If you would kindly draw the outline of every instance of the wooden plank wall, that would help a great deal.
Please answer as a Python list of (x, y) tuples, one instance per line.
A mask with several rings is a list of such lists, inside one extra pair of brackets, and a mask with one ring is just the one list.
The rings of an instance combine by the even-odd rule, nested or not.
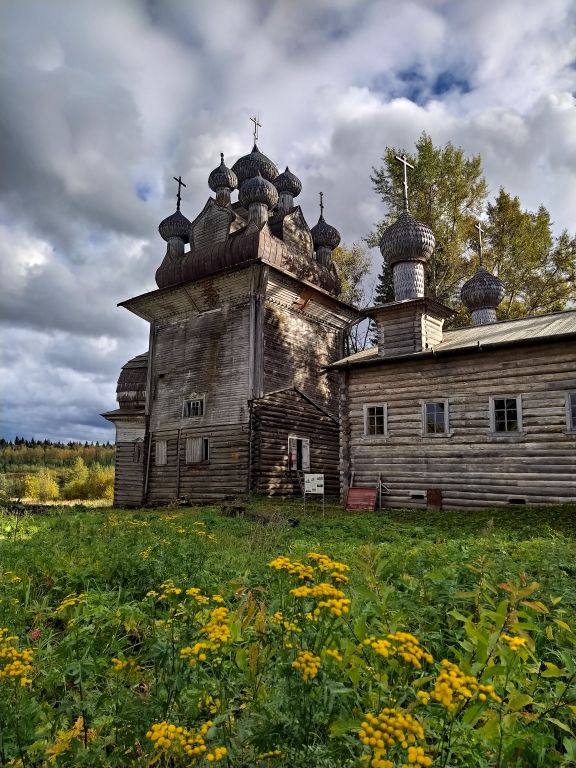
[[(248, 491), (248, 458), (249, 450), (248, 425), (231, 425), (204, 428), (175, 430), (169, 431), (161, 430), (153, 434), (150, 468), (148, 500), (153, 503), (168, 502), (185, 499), (194, 504), (198, 504), (239, 495)], [(195, 464), (186, 464), (186, 437), (204, 437), (209, 439), (210, 453), (208, 461)], [(167, 439), (167, 464), (158, 466), (155, 461), (155, 444), (158, 439)]]
[(270, 394), (252, 403), (252, 489), (259, 493), (271, 495), (292, 495), (301, 493), (296, 472), (289, 469), (288, 456), (288, 435), (310, 439), (310, 473), (325, 473), (325, 492), (327, 496), (338, 496), (339, 488), (338, 459), (338, 423), (293, 390), (288, 390)]
[[(372, 485), (379, 471), (392, 493), (382, 499), (387, 506), (425, 506), (426, 502), (411, 498), (410, 493), (425, 493), (430, 488), (442, 490), (444, 507), (466, 508), (509, 503), (510, 498), (525, 498), (527, 503), (562, 503), (576, 500), (576, 435), (567, 432), (565, 392), (576, 389), (576, 345), (557, 342), (474, 352), (349, 370), (343, 392), (349, 405), (349, 419), (342, 420), (341, 430), (343, 467), (355, 472), (355, 484)], [(523, 433), (493, 436), (490, 431), (489, 396), (522, 395)], [(449, 399), (450, 437), (423, 437), (421, 433), (421, 400)], [(388, 437), (364, 437), (363, 432), (363, 407), (364, 403), (388, 403)], [(348, 476), (343, 478), (343, 493)]]
[(337, 359), (340, 354), (341, 344), (341, 337), (340, 333), (302, 314), (283, 307), (267, 304), (265, 308), (264, 323), (264, 393), (295, 385), (315, 402), (324, 407), (337, 417), (338, 413), (338, 383), (335, 373), (323, 374), (322, 367)]
[(143, 501), (144, 479), (146, 460), (146, 444), (142, 443), (141, 460), (135, 462), (135, 442), (116, 442), (115, 468), (114, 495), (114, 506), (125, 507), (136, 507), (141, 506)]

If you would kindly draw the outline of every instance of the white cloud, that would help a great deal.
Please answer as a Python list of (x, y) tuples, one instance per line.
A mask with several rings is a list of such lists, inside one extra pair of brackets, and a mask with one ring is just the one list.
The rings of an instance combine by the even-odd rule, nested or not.
[(313, 3), (220, 0), (199, 4), (170, 0), (85, 2), (22, 0), (0, 6), (0, 276), (2, 280), (3, 395), (10, 405), (2, 410), (4, 430), (75, 437), (99, 435), (98, 411), (114, 406), (115, 379), (122, 362), (146, 348), (146, 324), (116, 306), (116, 302), (154, 287), (154, 273), (165, 251), (156, 226), (174, 207), (173, 175), (185, 177), (184, 212), (192, 219), (208, 197), (207, 176), (224, 150), (229, 164), (252, 147), (249, 115), (259, 111), (263, 125), (259, 145), (282, 169), (287, 164), (304, 182), (300, 201), (310, 224), (318, 218), (317, 192), (326, 192), (326, 216), (350, 243), (366, 234), (383, 213), (368, 177), (388, 144), (410, 148), (424, 129), (436, 143), (454, 142), (468, 153), (480, 153), (492, 192), (503, 185), (528, 207), (548, 206), (557, 229), (572, 228), (576, 205), (575, 8), (571, 0), (527, 4), (522, 0), (462, 0), (456, 4), (437, 0), (317, 0)]

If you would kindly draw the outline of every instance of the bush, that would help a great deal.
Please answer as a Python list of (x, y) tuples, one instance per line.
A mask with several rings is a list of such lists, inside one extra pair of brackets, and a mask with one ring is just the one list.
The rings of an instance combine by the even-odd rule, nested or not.
[(99, 463), (95, 463), (88, 468), (82, 458), (78, 457), (75, 461), (68, 480), (61, 491), (64, 499), (80, 499), (85, 500), (92, 499), (113, 498), (114, 482), (114, 466), (104, 466)]
[(30, 498), (40, 501), (56, 500), (59, 496), (59, 488), (54, 476), (50, 470), (46, 468), (36, 474), (30, 475), (26, 475), (24, 479), (24, 496)]

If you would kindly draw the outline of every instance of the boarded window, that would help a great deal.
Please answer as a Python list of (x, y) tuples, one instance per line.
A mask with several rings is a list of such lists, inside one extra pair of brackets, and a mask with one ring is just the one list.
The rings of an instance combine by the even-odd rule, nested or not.
[(288, 451), (289, 469), (295, 471), (299, 471), (310, 472), (310, 442), (308, 438), (301, 438), (294, 436), (290, 436), (288, 440)]
[(162, 439), (156, 441), (155, 448), (155, 461), (156, 465), (167, 465), (167, 440)]
[(209, 460), (209, 439), (205, 437), (188, 437), (186, 440), (186, 464), (192, 464), (206, 462)]
[(133, 461), (136, 463), (141, 463), (143, 459), (143, 445), (142, 441), (138, 441), (134, 443), (133, 454)]
[(189, 400), (184, 401), (183, 410), (183, 417), (200, 417), (204, 415), (204, 398)]
[(576, 432), (576, 392), (567, 393), (567, 399), (566, 403), (567, 413), (567, 427), (570, 432)]
[(494, 433), (501, 433), (520, 432), (522, 428), (521, 419), (520, 396), (512, 397), (491, 397), (491, 428)]
[(387, 436), (387, 404), (366, 404), (364, 407), (364, 436)]
[(431, 401), (423, 403), (423, 420), (424, 432), (426, 435), (445, 434), (448, 432), (448, 405), (447, 401)]

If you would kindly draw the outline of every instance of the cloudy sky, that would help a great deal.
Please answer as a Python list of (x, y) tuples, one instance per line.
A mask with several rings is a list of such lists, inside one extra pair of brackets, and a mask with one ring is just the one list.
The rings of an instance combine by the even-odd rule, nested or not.
[[(545, 203), (558, 229), (576, 230), (576, 130), (575, 5), (573, 0), (271, 0), (1, 0), (0, 5), (0, 267), (1, 307), (0, 410), (2, 435), (57, 439), (113, 439), (113, 431), (98, 414), (115, 406), (115, 382), (122, 363), (147, 348), (147, 324), (116, 305), (119, 301), (155, 288), (154, 273), (166, 250), (156, 231), (159, 221), (174, 210), (175, 174), (187, 180), (182, 212), (192, 219), (208, 199), (207, 175), (224, 151), (229, 165), (252, 148), (250, 115), (258, 111), (261, 120), (259, 148), (283, 168), (287, 163), (305, 184), (299, 200), (311, 225), (317, 219), (317, 192), (325, 191), (326, 217), (349, 243), (361, 238), (384, 213), (368, 177), (388, 144), (409, 149), (424, 129), (438, 145), (451, 141), (471, 153), (480, 153), (492, 194), (503, 184), (530, 209)], [(374, 252), (374, 272), (379, 270), (379, 254)]]

